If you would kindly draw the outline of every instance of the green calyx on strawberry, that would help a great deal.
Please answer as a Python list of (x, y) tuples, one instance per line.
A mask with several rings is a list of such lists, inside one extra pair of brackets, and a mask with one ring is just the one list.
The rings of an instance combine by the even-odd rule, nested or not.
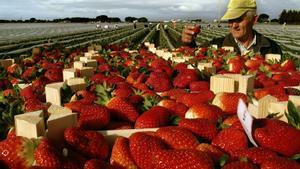
[(97, 85), (95, 90), (97, 94), (98, 98), (95, 102), (95, 103), (106, 106), (110, 111), (111, 113), (112, 118), (131, 122), (135, 122), (135, 121), (139, 115), (136, 109), (131, 103), (126, 100), (119, 97), (114, 97), (112, 94), (112, 92), (113, 88), (109, 88), (105, 83), (102, 85)]
[(28, 138), (17, 136), (19, 137), (14, 137), (8, 138), (0, 142), (0, 158), (3, 164), (4, 163), (7, 167), (12, 168), (29, 168), (33, 164), (35, 159), (34, 156), (34, 152), (36, 148), (37, 144), (34, 140), (26, 139)]
[(288, 102), (288, 112), (285, 112), (285, 116), (287, 117), (288, 121), (288, 123), (295, 127), (296, 128), (300, 130), (300, 111), (298, 110), (297, 109), (293, 102), (289, 101)]

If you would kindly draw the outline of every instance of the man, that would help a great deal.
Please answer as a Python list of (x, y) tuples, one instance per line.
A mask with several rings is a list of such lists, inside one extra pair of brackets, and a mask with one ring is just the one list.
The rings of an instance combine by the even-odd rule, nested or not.
[[(227, 11), (221, 20), (227, 20), (230, 28), (230, 33), (224, 37), (220, 38), (216, 38), (209, 42), (210, 43), (203, 46), (214, 45), (212, 44), (218, 45), (218, 47), (226, 46), (230, 46), (234, 47), (234, 50), (239, 54), (246, 54), (250, 52), (259, 53), (263, 55), (270, 53), (277, 54), (282, 54), (281, 49), (277, 43), (270, 39), (255, 31), (253, 27), (256, 22), (258, 18), (256, 11), (257, 8), (255, 0), (230, 0)], [(195, 40), (194, 40), (197, 35), (194, 31), (195, 26), (186, 26), (182, 33), (182, 41), (184, 45), (188, 45), (194, 47), (196, 46)]]

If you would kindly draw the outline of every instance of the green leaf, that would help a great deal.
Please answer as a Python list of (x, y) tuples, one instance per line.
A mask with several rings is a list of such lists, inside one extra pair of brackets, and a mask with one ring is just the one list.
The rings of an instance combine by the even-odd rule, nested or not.
[(286, 111), (285, 114), (288, 120), (288, 123), (294, 126), (295, 128), (300, 129), (300, 113), (297, 109), (295, 105), (292, 103), (294, 102), (288, 101), (288, 114)]
[(226, 155), (224, 155), (219, 159), (219, 163), (221, 167), (222, 167), (226, 164), (229, 159), (229, 156), (225, 154)]

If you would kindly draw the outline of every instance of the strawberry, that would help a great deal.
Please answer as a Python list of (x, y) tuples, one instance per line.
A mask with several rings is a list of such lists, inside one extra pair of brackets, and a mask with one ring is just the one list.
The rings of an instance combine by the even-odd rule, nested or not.
[(9, 167), (7, 168), (16, 169), (24, 169), (28, 168), (33, 165), (34, 160), (34, 156), (33, 154), (35, 149), (35, 145), (33, 141), (24, 137), (17, 136), (15, 137), (10, 137), (0, 142), (0, 157), (2, 165)]
[(164, 107), (170, 110), (176, 115), (177, 115), (183, 118), (185, 117), (185, 114), (188, 109), (188, 107), (182, 103), (177, 102), (174, 100), (168, 99), (164, 99), (162, 100), (156, 105)]
[(90, 129), (95, 130), (100, 129), (107, 125), (109, 123), (110, 119), (110, 114), (107, 108), (104, 106), (99, 105), (95, 104), (90, 104), (92, 105), (86, 105), (81, 109), (81, 113), (79, 114), (78, 125), (80, 127), (86, 129)]
[(129, 139), (124, 137), (120, 137), (117, 137), (112, 148), (112, 150), (110, 160), (110, 164), (115, 167), (130, 168), (137, 168), (137, 167), (131, 156), (130, 152), (129, 143)]
[(126, 85), (124, 84), (125, 85), (120, 85), (118, 84), (116, 89), (112, 91), (112, 93), (113, 95), (123, 99), (126, 99), (130, 97), (134, 93), (130, 85), (126, 83)]
[(168, 97), (168, 98), (177, 100), (178, 98), (183, 97), (181, 96), (187, 93), (184, 89), (178, 89), (172, 88), (174, 89), (170, 89), (169, 91), (162, 92), (161, 95), (163, 97)]
[(28, 86), (26, 87), (20, 91), (20, 95), (22, 96), (24, 100), (31, 99), (36, 99), (37, 97), (35, 93), (34, 94), (34, 90), (33, 86)]
[(253, 164), (249, 162), (237, 161), (233, 162), (231, 162), (223, 166), (222, 169), (257, 169), (257, 167)]
[(290, 59), (287, 59), (289, 60), (285, 60), (282, 64), (281, 62), (281, 69), (284, 71), (295, 71), (296, 69), (296, 67), (294, 61)]
[(84, 165), (84, 168), (82, 169), (105, 169), (107, 165), (106, 165), (104, 161), (97, 159), (93, 159), (86, 161)]
[(196, 25), (193, 30), (194, 34), (196, 34), (200, 33), (201, 29), (201, 26), (200, 25)]
[(85, 104), (80, 101), (71, 101), (73, 102), (66, 103), (65, 102), (64, 107), (68, 108), (74, 112), (81, 113), (84, 108)]
[(63, 163), (62, 160), (62, 155), (54, 146), (50, 141), (46, 139), (42, 139), (37, 148), (34, 154), (35, 159), (38, 166), (46, 168), (62, 168)]
[(64, 132), (64, 138), (68, 144), (72, 146), (75, 150), (90, 158), (101, 159), (107, 159), (109, 155), (109, 146), (105, 139), (103, 135), (96, 131), (83, 130), (78, 128), (66, 128)]
[(183, 103), (187, 106), (190, 107), (196, 104), (201, 103), (206, 103), (212, 101), (215, 96), (213, 92), (211, 91), (200, 91), (202, 92), (193, 93), (189, 93), (183, 94), (175, 101)]
[(67, 154), (65, 157), (62, 153), (63, 151), (61, 150), (55, 145), (48, 140), (46, 139), (42, 139), (34, 153), (34, 155), (36, 162), (37, 166), (48, 169), (48, 168), (55, 169), (82, 169), (86, 160), (85, 158), (78, 154), (70, 152), (66, 149)]
[(118, 119), (131, 122), (135, 122), (139, 115), (135, 107), (127, 101), (121, 98), (112, 96), (109, 88), (108, 88), (105, 83), (104, 85), (97, 85), (96, 88), (98, 99), (96, 102), (97, 104), (104, 105), (109, 109), (111, 114), (112, 118)]
[(260, 66), (260, 65), (264, 63), (265, 61), (264, 57), (263, 57), (259, 55), (258, 55), (254, 57), (253, 57), (245, 62), (245, 66), (249, 69), (257, 70)]
[(195, 82), (191, 82), (189, 86), (189, 89), (192, 91), (190, 92), (201, 91), (210, 90), (210, 86), (209, 82), (205, 81), (193, 81)]
[(226, 117), (222, 123), (222, 124), (227, 126), (228, 127), (232, 126), (235, 122), (239, 122), (238, 116), (236, 115), (231, 115), (227, 117)]
[(3, 96), (5, 97), (14, 96), (16, 94), (14, 90), (12, 89), (5, 89), (3, 92)]
[(194, 81), (198, 81), (199, 79), (199, 77), (197, 71), (194, 69), (185, 69), (180, 72), (179, 73), (174, 79), (173, 82), (173, 86), (176, 87), (181, 88), (185, 88), (189, 87), (190, 83)]
[(196, 148), (197, 150), (207, 153), (211, 158), (212, 156), (213, 161), (216, 163), (218, 163), (221, 157), (225, 155), (225, 153), (223, 152), (215, 146), (212, 145), (207, 143), (203, 143), (199, 144)]
[(27, 99), (24, 104), (24, 108), (25, 112), (30, 112), (40, 110), (47, 110), (49, 106), (44, 104), (40, 101), (37, 99)]
[(169, 110), (163, 107), (159, 106), (154, 106), (148, 110), (138, 117), (135, 123), (135, 128), (153, 128), (167, 125), (170, 119), (171, 113)]
[(189, 130), (197, 136), (203, 138), (203, 139), (211, 141), (218, 133), (218, 131), (216, 127), (216, 122), (206, 119), (199, 118), (195, 119), (182, 119), (177, 126), (185, 128)]
[(242, 57), (238, 56), (235, 57), (230, 59), (228, 59), (227, 63), (229, 67), (229, 72), (236, 73), (241, 73), (242, 70), (245, 69), (245, 61)]
[(290, 159), (281, 157), (276, 157), (278, 158), (273, 158), (269, 159), (265, 162), (260, 165), (261, 169), (298, 169), (300, 168), (300, 164), (295, 161), (294, 161)]
[(22, 73), (21, 78), (28, 81), (31, 80), (36, 76), (37, 70), (35, 67), (29, 67)]
[(233, 93), (221, 92), (217, 94), (212, 103), (213, 104), (221, 108), (224, 112), (224, 113), (229, 114), (236, 114), (237, 112), (237, 108), (239, 100), (240, 99), (242, 99), (246, 104), (248, 103), (248, 99), (246, 95), (242, 93)]
[(179, 127), (175, 126), (171, 126), (169, 127), (165, 127), (159, 128), (156, 132), (156, 136), (157, 136), (163, 140), (170, 148), (175, 149), (195, 149), (199, 144), (199, 142), (192, 132), (186, 129)]
[(156, 137), (142, 132), (138, 132), (133, 134), (129, 137), (129, 146), (131, 155), (134, 160), (135, 164), (140, 168), (147, 169), (152, 169), (155, 167), (152, 163), (152, 158), (153, 156), (156, 152), (166, 148), (163, 142), (163, 141)]
[[(300, 131), (295, 128), (292, 126), (282, 121), (275, 119), (265, 119), (257, 121), (256, 125), (256, 129), (254, 131), (254, 138), (256, 141), (261, 147), (269, 149), (285, 156), (289, 156), (289, 157), (300, 153)], [(289, 138), (294, 138), (292, 139)]]
[(60, 68), (50, 68), (52, 69), (48, 69), (45, 73), (45, 77), (51, 82), (58, 82), (63, 81), (62, 69)]
[(83, 104), (91, 104), (95, 102), (97, 98), (92, 92), (85, 90), (81, 90), (76, 92), (76, 96), (77, 100), (79, 97), (80, 99), (79, 101)]
[(266, 161), (272, 158), (277, 157), (277, 154), (274, 152), (264, 148), (260, 147), (253, 147), (251, 148), (240, 150), (233, 151), (231, 154), (231, 158), (235, 159), (237, 160), (242, 158), (246, 158), (255, 164), (261, 164)]
[(162, 150), (157, 153), (153, 156), (153, 159), (154, 169), (186, 169), (190, 168), (209, 169), (215, 168), (214, 167), (212, 160), (209, 156), (209, 155), (203, 152), (195, 150), (189, 149), (181, 149), (179, 150)]
[(150, 76), (145, 83), (146, 84), (149, 86), (151, 86), (155, 92), (161, 92), (170, 90), (172, 86), (171, 81), (167, 73), (163, 72), (152, 72), (151, 71)]
[(218, 134), (212, 141), (212, 145), (216, 146), (220, 148), (224, 151), (231, 154), (233, 151), (238, 150), (246, 149), (248, 146), (248, 139), (246, 135), (243, 131), (237, 129), (231, 128), (227, 128), (229, 129), (225, 129), (218, 133)]
[(223, 111), (217, 106), (206, 103), (199, 103), (194, 105), (190, 108), (189, 108), (185, 115), (185, 118), (192, 119), (198, 118), (202, 118), (211, 120), (215, 122), (217, 122), (219, 118), (221, 118)]

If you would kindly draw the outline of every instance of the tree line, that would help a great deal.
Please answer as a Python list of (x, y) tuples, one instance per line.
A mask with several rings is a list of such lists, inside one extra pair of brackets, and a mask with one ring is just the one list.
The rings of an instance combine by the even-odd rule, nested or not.
[(284, 9), (280, 15), (279, 18), (279, 23), (295, 24), (300, 24), (300, 11), (296, 10), (288, 10)]
[[(122, 20), (118, 17), (109, 17), (105, 15), (101, 15), (94, 18), (82, 17), (72, 17), (62, 18), (50, 20), (45, 20), (33, 18), (28, 19), (24, 20), (8, 20), (0, 19), (0, 23), (45, 23), (50, 22), (57, 23), (62, 22), (75, 23), (79, 23), (98, 22), (110, 22), (108, 23), (115, 22), (121, 22)], [(141, 22), (148, 22), (148, 19), (145, 17), (138, 18), (129, 16), (127, 17), (125, 17), (125, 22), (132, 22), (136, 20), (136, 21)]]

